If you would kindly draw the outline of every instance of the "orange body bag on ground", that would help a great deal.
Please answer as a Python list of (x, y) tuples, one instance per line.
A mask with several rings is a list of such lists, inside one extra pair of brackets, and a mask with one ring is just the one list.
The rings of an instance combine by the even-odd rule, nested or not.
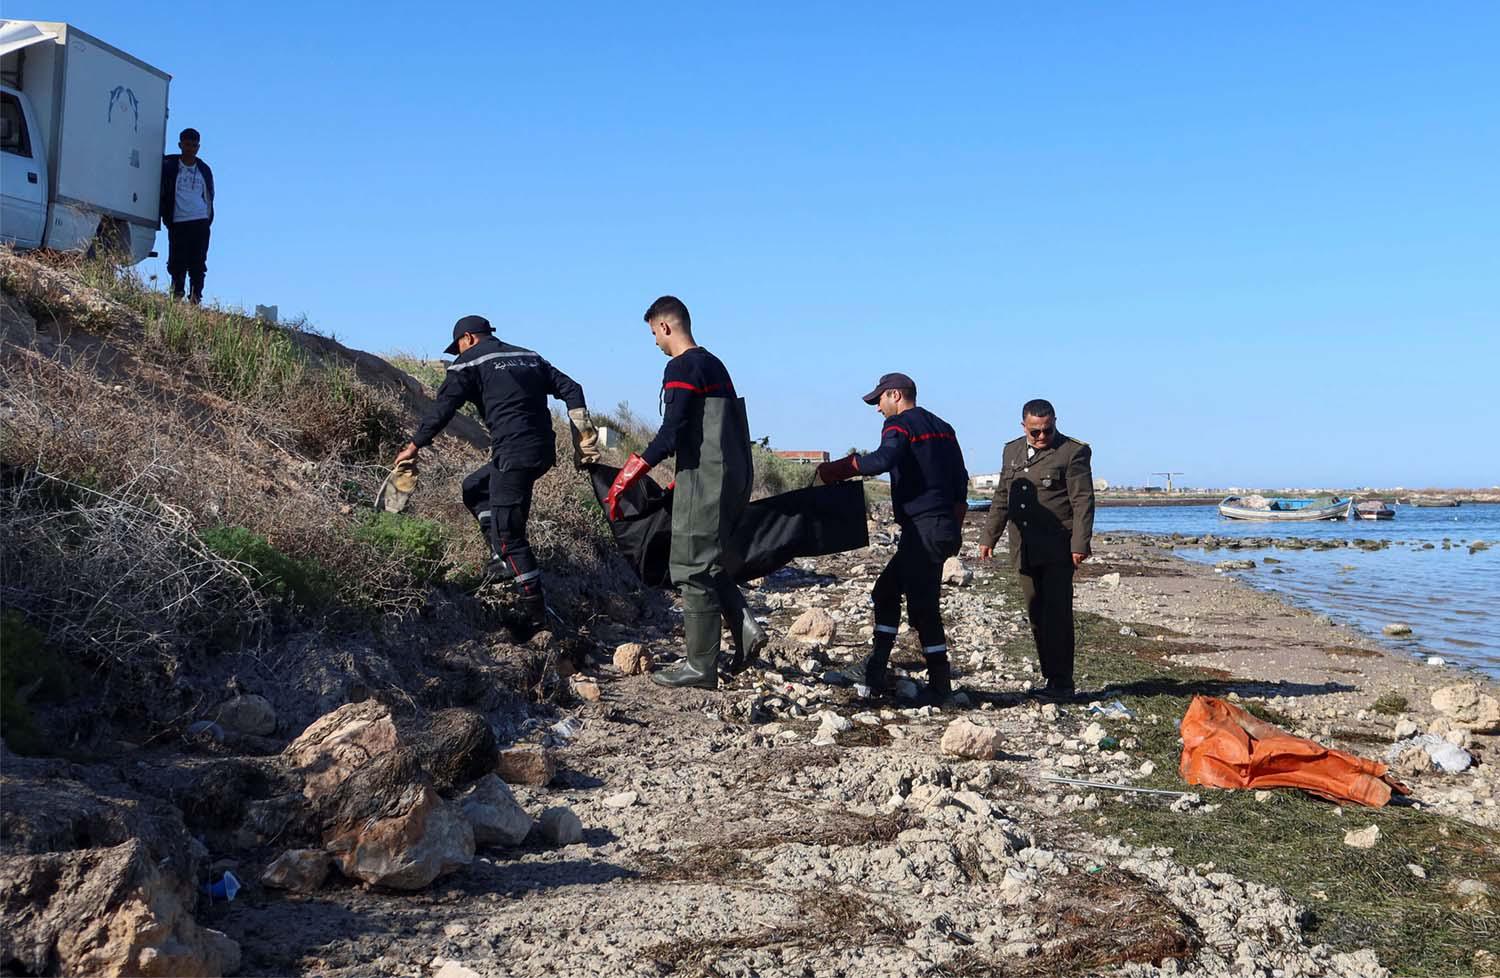
[(1189, 784), (1236, 789), (1298, 788), (1329, 800), (1379, 807), (1388, 803), (1393, 789), (1402, 794), (1409, 793), (1405, 787), (1387, 776), (1388, 765), (1342, 752), (1290, 734), (1223, 700), (1199, 695), (1193, 699), (1181, 723), (1182, 751), (1179, 773)]

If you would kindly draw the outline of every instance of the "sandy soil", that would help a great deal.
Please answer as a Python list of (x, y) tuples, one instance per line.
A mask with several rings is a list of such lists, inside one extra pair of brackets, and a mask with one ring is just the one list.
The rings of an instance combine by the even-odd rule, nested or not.
[[(1053, 773), (1129, 784), (1141, 768), (1126, 727), (1115, 750), (1082, 739), (1091, 718), (1082, 705), (1057, 709), (1028, 698), (1035, 663), (1004, 645), (1026, 630), (1021, 612), (987, 585), (1004, 565), (975, 566), (972, 585), (945, 587), (944, 606), (964, 698), (944, 711), (862, 700), (827, 674), (861, 657), (869, 629), (867, 590), (892, 547), (883, 541), (863, 552), (804, 563), (749, 592), (777, 635), (763, 665), (713, 692), (673, 692), (600, 663), (588, 671), (603, 687), (602, 701), (575, 710), (582, 730), (559, 754), (562, 769), (550, 787), (515, 789), (528, 812), (566, 803), (586, 826), (582, 843), (483, 851), (471, 867), (414, 895), (384, 894), (339, 881), (306, 898), (256, 889), (208, 920), (244, 944), (246, 974), (530, 975), (911, 975), (1096, 973), (1149, 974), (1379, 975), (1373, 953), (1337, 954), (1303, 939), (1297, 905), (1276, 890), (1089, 831), (1079, 813), (1122, 804), (1170, 804), (1174, 799), (1077, 790), (1037, 780)], [(1271, 697), (1315, 735), (1355, 723), (1380, 731), (1397, 721), (1367, 711), (1382, 691), (1402, 690), (1421, 721), (1428, 688), (1454, 679), (1380, 651), (1377, 645), (1197, 565), (1127, 542), (1106, 543), (1078, 587), (1077, 606), (1132, 623), (1148, 639), (1153, 627), (1187, 659), (1244, 677), (1238, 695)], [(938, 744), (947, 725), (958, 716), (999, 728), (1007, 747), (995, 762), (945, 757)], [(1478, 774), (1433, 802), (1461, 817), (1493, 822), (1495, 786)], [(832, 641), (814, 644), (785, 637), (791, 623), (810, 607), (826, 609), (838, 625)], [(641, 641), (669, 657), (676, 643), (667, 629), (620, 626), (606, 640)], [(1475, 754), (1492, 752), (1492, 739), (1476, 737)], [(1179, 802), (1184, 818), (1203, 817), (1191, 802)]]

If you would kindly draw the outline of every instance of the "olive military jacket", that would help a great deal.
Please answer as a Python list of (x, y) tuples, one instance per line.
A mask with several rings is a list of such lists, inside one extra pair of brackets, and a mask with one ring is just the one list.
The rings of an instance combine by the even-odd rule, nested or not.
[(1095, 507), (1090, 446), (1058, 432), (1052, 446), (1027, 457), (1028, 445), (1024, 436), (1005, 444), (999, 483), (994, 493), (989, 518), (981, 538), (982, 546), (993, 547), (1003, 531), (1009, 530), (1009, 548), (1016, 568), (1071, 561), (1071, 553), (1089, 554)]

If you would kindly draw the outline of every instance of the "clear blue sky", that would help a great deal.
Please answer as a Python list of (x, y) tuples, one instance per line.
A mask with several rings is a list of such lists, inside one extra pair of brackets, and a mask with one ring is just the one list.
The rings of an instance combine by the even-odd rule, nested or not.
[(360, 349), (438, 352), (459, 315), (487, 314), (507, 340), (540, 350), (582, 383), (596, 408), (624, 401), (654, 417), (662, 362), (640, 317), (651, 298), (670, 291), (690, 304), (700, 341), (724, 358), (748, 402), (753, 432), (786, 449), (873, 447), (879, 420), (858, 398), (884, 370), (915, 376), (923, 403), (956, 425), (972, 472), (992, 471), (1028, 397), (1052, 398), (1064, 430), (1094, 444), (1096, 473), (1117, 483), (1144, 483), (1153, 470), (1180, 470), (1190, 485), (1480, 485), (1500, 480), (1500, 4), (1476, 3), (1126, 3), (922, 5), (772, 4), (453, 4), (425, 16), (415, 4), (10, 2), (7, 14), (69, 21), (172, 73), (172, 130), (196, 125), (220, 187), (208, 291), (226, 304), (276, 303)]

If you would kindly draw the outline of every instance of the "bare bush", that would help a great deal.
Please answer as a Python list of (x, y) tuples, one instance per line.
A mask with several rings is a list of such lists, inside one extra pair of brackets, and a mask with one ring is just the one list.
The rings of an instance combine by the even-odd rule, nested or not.
[(124, 669), (124, 676), (136, 679), (175, 673), (182, 655), (197, 647), (254, 632), (265, 622), (265, 602), (240, 566), (213, 553), (194, 535), (188, 513), (163, 503), (146, 488), (147, 479), (120, 484), (105, 492), (40, 472), (7, 468), (0, 518), (5, 547), (0, 559), (0, 603), (18, 611), (54, 645)]

